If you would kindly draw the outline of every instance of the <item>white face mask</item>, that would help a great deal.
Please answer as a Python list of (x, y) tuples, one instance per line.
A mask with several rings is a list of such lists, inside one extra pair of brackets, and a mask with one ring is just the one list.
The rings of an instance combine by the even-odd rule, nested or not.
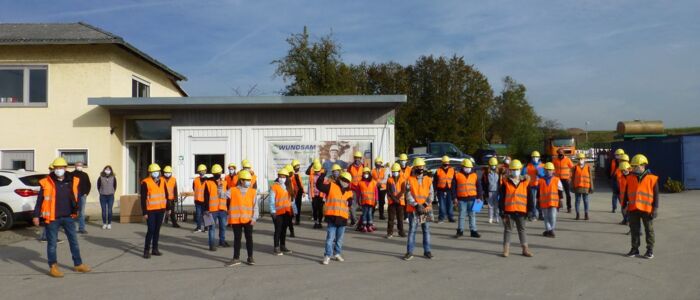
[(405, 167), (407, 163), (406, 161), (401, 161), (398, 163), (402, 166), (400, 167)]
[(629, 175), (629, 171), (628, 170), (624, 170), (623, 172), (622, 170), (622, 174), (627, 175)]
[(394, 172), (391, 174), (395, 177), (398, 177), (400, 173), (398, 172)]
[(278, 182), (281, 184), (284, 184), (286, 182), (286, 178), (278, 178)]
[(518, 178), (520, 175), (521, 171), (519, 169), (517, 170), (511, 170), (510, 173), (510, 177), (513, 178)]
[(584, 160), (580, 160), (579, 163), (579, 164), (583, 166), (585, 163), (585, 161)]
[(111, 174), (111, 170), (107, 169), (105, 171), (104, 169), (104, 173), (107, 175), (110, 175)]
[(505, 164), (509, 164), (510, 162), (510, 160), (504, 160), (504, 161)]
[(172, 175), (172, 173), (164, 173), (164, 175), (166, 178), (170, 178)]
[(348, 188), (349, 185), (350, 184), (344, 181), (341, 181), (340, 184), (343, 188)]
[(533, 163), (535, 163), (535, 164), (539, 162), (540, 160), (540, 158), (536, 157), (534, 158), (532, 158)]
[(83, 169), (83, 167), (82, 166), (78, 166), (74, 169), (77, 171), (82, 171)]
[(229, 169), (229, 174), (235, 174), (235, 169)]
[(156, 171), (157, 172), (152, 172), (151, 175), (153, 178), (158, 178), (160, 174), (160, 172)]
[(243, 187), (248, 188), (251, 186), (251, 182), (249, 181), (243, 181)]
[(55, 171), (54, 169), (54, 174), (58, 177), (63, 177), (65, 174), (65, 169), (56, 169)]
[(469, 173), (471, 173), (472, 169), (473, 168), (463, 168), (464, 172)]
[(363, 174), (363, 178), (366, 179), (370, 178), (369, 177), (369, 174)]
[(554, 171), (550, 170), (548, 170), (547, 169), (546, 174), (548, 177), (552, 177), (554, 175)]
[(497, 166), (490, 166), (491, 171), (492, 170), (496, 170)]

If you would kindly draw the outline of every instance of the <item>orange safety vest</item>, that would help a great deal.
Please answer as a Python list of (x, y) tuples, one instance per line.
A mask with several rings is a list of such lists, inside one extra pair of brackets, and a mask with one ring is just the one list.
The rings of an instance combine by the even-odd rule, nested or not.
[(351, 186), (355, 189), (358, 187), (358, 183), (361, 181), (363, 172), (362, 172), (364, 167), (363, 165), (359, 166), (357, 166), (353, 163), (349, 168), (348, 166), (348, 171), (352, 176)]
[[(424, 175), (422, 179), (422, 184), (420, 184), (415, 176), (411, 176), (408, 181), (410, 188), (409, 192), (413, 198), (419, 205), (428, 204), (429, 207), (431, 203), (428, 198), (430, 193), (430, 188), (432, 184), (432, 179)], [(406, 208), (406, 212), (411, 213), (415, 211), (415, 207), (409, 205)]]
[(254, 209), (256, 193), (256, 189), (248, 188), (244, 196), (238, 187), (234, 187), (230, 189), (230, 205), (228, 209), (228, 224), (248, 224), (252, 220)]
[[(405, 179), (401, 176), (399, 175), (398, 179), (394, 179), (394, 177), (390, 177), (387, 182), (388, 186), (393, 186), (396, 194), (393, 196), (397, 196), (399, 199), (399, 203), (401, 206), (405, 206)], [(389, 205), (391, 205), (395, 203), (391, 198), (390, 196), (389, 198)]]
[(352, 191), (348, 189), (347, 191), (343, 192), (340, 186), (334, 182), (330, 182), (330, 186), (328, 196), (325, 204), (323, 208), (324, 216), (330, 216), (339, 217), (347, 220), (349, 216), (348, 200), (351, 200), (353, 196)]
[(360, 201), (360, 205), (368, 205), (374, 207), (376, 204), (377, 199), (376, 198), (377, 182), (373, 180), (367, 181), (363, 180), (359, 182), (359, 190), (361, 194)]
[(610, 169), (610, 174), (611, 176), (615, 174), (617, 170), (617, 161), (616, 159), (612, 159)]
[(615, 180), (617, 181), (618, 185), (618, 194), (623, 195), (626, 189), (626, 186), (627, 176), (623, 174), (621, 170), (618, 169), (615, 174)]
[(553, 176), (550, 180), (549, 186), (547, 183), (545, 178), (540, 178), (538, 182), (539, 184), (539, 206), (542, 208), (558, 208), (560, 199), (558, 194), (559, 190), (558, 188), (560, 180), (557, 176)]
[(505, 212), (508, 213), (527, 213), (527, 195), (529, 180), (522, 180), (516, 187), (511, 180), (505, 180), (506, 189), (505, 200)]
[[(40, 180), (39, 183), (43, 191), (43, 199), (40, 216), (44, 221), (47, 224), (55, 220), (56, 216), (55, 214), (56, 198), (56, 194), (55, 183), (50, 176), (46, 176), (46, 177)], [(76, 204), (79, 203), (78, 188), (80, 179), (77, 177), (73, 177), (73, 186), (72, 188), (75, 199)]]
[(564, 157), (562, 160), (557, 157), (552, 161), (555, 166), (555, 175), (561, 179), (565, 180), (569, 180), (571, 176), (571, 168), (573, 167), (573, 163), (571, 161), (568, 157)]
[(401, 176), (407, 181), (411, 176), (412, 168), (411, 166), (406, 166), (401, 172)]
[(529, 176), (532, 180), (530, 182), (530, 186), (534, 187), (538, 185), (538, 180), (535, 180), (538, 178), (537, 167), (543, 167), (543, 164), (539, 161), (537, 166), (535, 166), (531, 163), (527, 163), (526, 171)]
[(591, 187), (591, 183), (590, 170), (588, 165), (586, 165), (582, 168), (581, 169), (580, 165), (576, 165), (575, 170), (574, 184), (574, 188), (583, 189), (588, 189)]
[(451, 188), (451, 184), (455, 176), (455, 172), (454, 168), (450, 167), (448, 167), (447, 171), (443, 170), (445, 169), (441, 167), (437, 169), (437, 174), (436, 172), (438, 182), (437, 183), (437, 188), (443, 189), (447, 189)]
[(152, 177), (148, 177), (144, 179), (143, 178), (142, 183), (145, 183), (147, 187), (146, 204), (146, 211), (155, 211), (167, 208), (166, 207), (166, 186), (165, 181), (161, 179), (157, 184)]
[(477, 174), (473, 172), (466, 175), (462, 172), (458, 172), (455, 176), (457, 185), (456, 189), (457, 197), (460, 198), (474, 197), (477, 196), (477, 186), (476, 188), (477, 180)]
[(167, 200), (176, 200), (177, 195), (175, 195), (175, 188), (177, 185), (176, 180), (172, 175), (169, 179), (164, 177), (160, 180), (164, 180), (167, 191)]
[(237, 176), (235, 175), (228, 174), (225, 176), (226, 186), (226, 190), (230, 190), (231, 188), (236, 187), (236, 184), (234, 184), (234, 180), (237, 180)]
[(219, 191), (218, 187), (221, 182), (213, 180), (207, 180), (205, 183), (207, 187), (209, 194), (209, 212), (227, 211), (226, 203), (226, 199), (225, 195), (219, 195)]
[(385, 176), (386, 170), (385, 168), (380, 168), (378, 169), (376, 168), (371, 171), (371, 174), (372, 178), (377, 182), (379, 190), (385, 190), (387, 186), (386, 187), (386, 183), (381, 183)]
[(640, 211), (648, 213), (652, 213), (654, 196), (654, 187), (658, 181), (658, 177), (651, 174), (646, 174), (640, 182), (635, 174), (627, 176), (627, 184), (626, 182), (628, 204), (627, 205), (628, 211), (630, 212), (639, 210)]
[(194, 200), (197, 202), (203, 202), (204, 200), (204, 187), (205, 185), (203, 179), (200, 177), (196, 177), (198, 178), (195, 178), (193, 183), (194, 187)]
[(317, 187), (316, 186), (316, 180), (317, 182), (319, 176), (324, 177), (325, 177), (325, 173), (323, 171), (319, 171), (317, 174), (314, 170), (310, 170), (309, 179), (309, 186), (308, 190), (310, 195), (313, 197), (320, 197), (325, 198), (325, 194), (319, 191)]
[(302, 183), (300, 175), (297, 173), (295, 173), (290, 177), (292, 189), (292, 194), (295, 198), (300, 191), (303, 192), (302, 186), (301, 186), (297, 183), (297, 179)]
[(276, 215), (282, 215), (287, 214), (292, 215), (293, 211), (290, 194), (288, 192), (279, 182), (274, 182), (271, 187), (275, 194), (275, 205)]

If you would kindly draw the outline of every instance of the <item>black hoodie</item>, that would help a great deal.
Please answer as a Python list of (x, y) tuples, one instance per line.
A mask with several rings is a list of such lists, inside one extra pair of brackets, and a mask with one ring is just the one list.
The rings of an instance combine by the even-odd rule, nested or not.
[[(54, 173), (48, 175), (55, 184), (56, 193), (55, 218), (67, 217), (72, 214), (77, 215), (79, 208), (73, 192), (73, 183), (74, 177), (72, 173), (66, 172), (62, 181), (59, 181)], [(34, 217), (41, 217), (41, 207), (44, 200), (43, 196), (44, 192), (42, 187), (39, 192), (34, 211)]]

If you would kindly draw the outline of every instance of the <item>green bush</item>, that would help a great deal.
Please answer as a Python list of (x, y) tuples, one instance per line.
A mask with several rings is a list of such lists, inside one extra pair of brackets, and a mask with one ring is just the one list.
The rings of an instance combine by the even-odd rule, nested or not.
[(680, 181), (674, 180), (673, 179), (669, 177), (664, 185), (665, 192), (666, 191), (670, 193), (677, 193), (681, 192), (685, 189), (683, 185)]

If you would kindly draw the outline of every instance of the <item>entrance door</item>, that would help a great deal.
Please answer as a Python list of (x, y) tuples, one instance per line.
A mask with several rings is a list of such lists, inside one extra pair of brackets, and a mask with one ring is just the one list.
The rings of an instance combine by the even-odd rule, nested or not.
[(171, 142), (135, 142), (133, 143), (127, 143), (128, 161), (127, 179), (128, 183), (127, 193), (131, 194), (135, 194), (139, 193), (140, 183), (142, 179), (148, 177), (148, 166), (152, 163), (157, 163), (162, 168), (171, 164)]

